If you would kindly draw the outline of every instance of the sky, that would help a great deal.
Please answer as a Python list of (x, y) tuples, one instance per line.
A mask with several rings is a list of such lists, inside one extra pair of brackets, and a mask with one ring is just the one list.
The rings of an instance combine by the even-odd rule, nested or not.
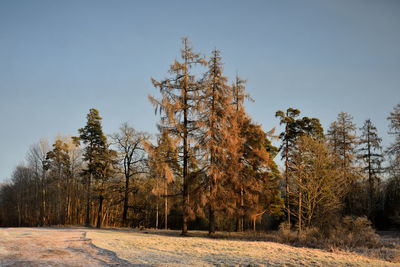
[(105, 1), (1, 0), (0, 8), (0, 181), (10, 178), (15, 166), (24, 162), (28, 148), (42, 137), (47, 137), (51, 144), (57, 135), (77, 135), (77, 130), (85, 125), (87, 114), (90, 108), (97, 108), (103, 118), (103, 130), (107, 135), (116, 132), (123, 121), (140, 130), (155, 134), (158, 118), (147, 98), (149, 94), (157, 96), (159, 92), (152, 86), (151, 77), (159, 80), (168, 76), (168, 68), (179, 55), (182, 37), (187, 36), (196, 50), (208, 57), (214, 48), (221, 50), (224, 63), (224, 74), (232, 81), (237, 73), (247, 81), (247, 91), (255, 101), (246, 103), (247, 112), (267, 131), (280, 125), (274, 115), (276, 111), (294, 107), (300, 109), (303, 116), (318, 117), (326, 130), (341, 110), (350, 113), (359, 128), (368, 117), (376, 125), (386, 147), (391, 141), (386, 118), (400, 100), (400, 1), (336, 0), (228, 1)]

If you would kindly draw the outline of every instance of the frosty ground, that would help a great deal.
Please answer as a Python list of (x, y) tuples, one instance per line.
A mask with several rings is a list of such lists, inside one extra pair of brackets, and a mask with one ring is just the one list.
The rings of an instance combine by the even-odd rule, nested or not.
[(213, 239), (205, 237), (203, 233), (193, 231), (191, 237), (180, 237), (178, 231), (147, 231), (116, 229), (61, 228), (0, 228), (0, 266), (141, 266), (185, 266), (189, 265), (202, 266), (292, 266), (400, 266), (397, 264), (370, 258), (353, 253), (337, 252), (329, 252), (316, 249), (304, 248), (298, 248), (272, 242), (235, 240), (231, 239)]

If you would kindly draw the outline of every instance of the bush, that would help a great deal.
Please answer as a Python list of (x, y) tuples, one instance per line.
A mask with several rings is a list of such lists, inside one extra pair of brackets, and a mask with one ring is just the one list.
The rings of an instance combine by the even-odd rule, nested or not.
[(321, 247), (321, 242), (324, 238), (319, 229), (315, 227), (307, 227), (303, 229), (302, 230), (300, 235), (298, 235), (298, 240), (301, 245), (304, 245), (310, 247)]
[(291, 244), (297, 240), (297, 233), (291, 230), (288, 223), (286, 222), (284, 222), (280, 224), (279, 227), (277, 234), (277, 241), (280, 242), (285, 243), (289, 243)]
[(330, 248), (334, 247), (345, 248), (351, 248), (362, 247), (373, 248), (381, 246), (378, 235), (375, 232), (371, 225), (371, 222), (365, 217), (354, 217), (346, 216), (334, 227), (328, 227), (325, 229), (320, 229), (316, 227), (304, 227), (299, 235), (297, 231), (290, 229), (287, 222), (282, 223), (279, 227), (277, 234), (276, 240), (280, 242), (303, 246), (325, 248)]
[(345, 216), (342, 221), (331, 233), (329, 237), (329, 240), (333, 246), (352, 248), (357, 247), (366, 247), (370, 248), (380, 246), (379, 238), (374, 229), (372, 228), (371, 223), (366, 217), (357, 217)]

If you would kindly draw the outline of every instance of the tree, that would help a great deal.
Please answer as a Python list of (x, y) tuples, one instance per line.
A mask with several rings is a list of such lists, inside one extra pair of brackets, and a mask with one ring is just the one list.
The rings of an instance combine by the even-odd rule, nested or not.
[[(234, 82), (231, 87), (232, 88), (233, 104), (234, 110), (233, 108), (232, 118), (229, 120), (233, 125), (231, 132), (232, 140), (237, 140), (237, 145), (232, 147), (231, 165), (229, 169), (232, 173), (232, 176), (237, 178), (240, 172), (243, 167), (243, 155), (244, 138), (242, 135), (242, 129), (246, 120), (249, 118), (245, 111), (244, 104), (244, 100), (247, 99), (252, 100), (249, 95), (250, 94), (245, 93), (245, 85), (246, 81), (240, 78), (238, 74), (237, 74)], [(244, 214), (245, 216), (244, 208), (244, 188), (242, 183), (240, 183), (239, 199), (237, 217), (238, 217), (237, 226), (237, 231), (242, 232), (244, 229)]]
[[(304, 135), (309, 135), (316, 139), (320, 139), (324, 138), (323, 129), (318, 118), (311, 118), (305, 117), (296, 119), (300, 114), (300, 110), (292, 108), (288, 108), (286, 113), (280, 110), (278, 110), (274, 116), (280, 118), (280, 124), (285, 124), (285, 130), (280, 135), (280, 139), (282, 140), (282, 144), (280, 148), (282, 152), (282, 159), (285, 159), (285, 174), (286, 194), (285, 192), (286, 203), (287, 219), (290, 228), (291, 219), (290, 198), (290, 187), (289, 183), (290, 175), (290, 162), (291, 154), (296, 150), (297, 140), (298, 137)], [(301, 203), (301, 192), (299, 192), (299, 203)]]
[(127, 217), (129, 205), (129, 196), (133, 190), (130, 185), (135, 183), (131, 181), (134, 176), (146, 172), (146, 156), (144, 144), (148, 139), (149, 135), (145, 133), (136, 131), (134, 128), (130, 127), (127, 123), (123, 123), (120, 128), (120, 132), (113, 135), (112, 138), (120, 154), (121, 161), (123, 166), (123, 173), (125, 180), (125, 184), (123, 202), (122, 224), (125, 226), (127, 225)]
[(388, 175), (388, 180), (385, 189), (384, 214), (387, 219), (390, 223), (385, 226), (394, 226), (398, 229), (400, 229), (400, 162), (400, 103), (394, 107), (392, 111), (387, 118), (389, 122), (389, 129), (388, 133), (394, 137), (394, 142), (388, 147), (386, 151), (389, 156), (389, 165), (387, 169)]
[(56, 203), (56, 224), (65, 224), (66, 219), (65, 217), (68, 212), (64, 200), (68, 198), (66, 188), (68, 184), (71, 177), (71, 166), (68, 145), (61, 140), (59, 138), (53, 145), (53, 150), (49, 151), (46, 158), (50, 174), (55, 179), (53, 179), (56, 184), (56, 194), (57, 198)]
[[(177, 147), (178, 143), (176, 139), (172, 138), (168, 134), (167, 130), (163, 129), (163, 132), (158, 136), (157, 141), (157, 146), (154, 146), (147, 142), (145, 147), (149, 154), (149, 164), (155, 175), (157, 180), (161, 180), (160, 182), (163, 184), (164, 210), (164, 227), (166, 231), (168, 228), (168, 185), (173, 182), (176, 176), (178, 176), (181, 171), (178, 162), (178, 154)], [(159, 189), (157, 186), (154, 191), (157, 194), (159, 194)]]
[(103, 204), (105, 197), (105, 185), (108, 180), (116, 174), (115, 166), (117, 162), (116, 157), (117, 156), (116, 152), (110, 149), (108, 144), (105, 142), (105, 146), (100, 152), (98, 160), (98, 165), (95, 170), (97, 172), (95, 176), (96, 180), (100, 182), (99, 195), (99, 206), (97, 216), (98, 214), (97, 220), (96, 227), (99, 228), (101, 227), (103, 218)]
[(223, 207), (224, 202), (218, 201), (220, 192), (219, 191), (225, 170), (224, 167), (225, 162), (224, 157), (226, 147), (226, 142), (229, 142), (232, 137), (226, 134), (230, 125), (228, 114), (232, 112), (232, 93), (230, 88), (227, 84), (227, 78), (223, 76), (223, 71), (222, 60), (219, 50), (214, 50), (208, 64), (209, 69), (204, 78), (205, 82), (202, 92), (202, 102), (203, 106), (201, 116), (201, 124), (202, 128), (201, 139), (201, 144), (202, 148), (205, 152), (205, 160), (204, 169), (207, 179), (207, 184), (209, 188), (208, 196), (209, 218), (209, 234), (215, 233), (215, 209)]
[(387, 118), (389, 122), (389, 129), (388, 133), (393, 136), (394, 136), (395, 140), (389, 147), (387, 150), (388, 154), (389, 154), (396, 157), (399, 162), (400, 152), (400, 103), (393, 108), (393, 110)]
[(345, 112), (339, 113), (336, 121), (332, 123), (328, 132), (328, 139), (329, 143), (336, 153), (342, 162), (342, 168), (343, 176), (350, 180), (352, 179), (349, 174), (353, 161), (355, 153), (356, 139), (356, 133), (355, 135), (356, 126), (353, 122), (353, 117), (349, 114)]
[(282, 140), (282, 144), (279, 150), (283, 151), (282, 155), (282, 159), (285, 159), (285, 189), (286, 187), (285, 194), (286, 204), (287, 220), (290, 228), (291, 219), (290, 218), (291, 214), (290, 209), (290, 197), (289, 174), (289, 154), (291, 149), (294, 144), (296, 139), (297, 129), (297, 123), (295, 118), (299, 116), (300, 112), (298, 109), (290, 108), (286, 112), (286, 113), (280, 110), (276, 112), (275, 117), (280, 117), (280, 124), (285, 124), (285, 130), (280, 135), (280, 139)]
[(90, 224), (90, 218), (91, 186), (92, 178), (98, 179), (101, 178), (103, 171), (101, 159), (106, 150), (106, 145), (107, 141), (105, 136), (103, 133), (101, 123), (102, 118), (101, 118), (97, 109), (91, 108), (87, 116), (87, 123), (85, 127), (78, 130), (80, 134), (79, 137), (74, 138), (76, 142), (82, 141), (86, 146), (84, 150), (84, 158), (87, 162), (87, 167), (83, 170), (83, 174), (86, 178), (86, 188), (87, 192), (86, 203), (86, 225), (89, 226)]
[(47, 212), (48, 205), (47, 200), (49, 196), (48, 191), (48, 178), (47, 176), (48, 168), (46, 159), (47, 153), (50, 150), (48, 140), (45, 138), (41, 138), (39, 142), (31, 146), (28, 151), (27, 155), (27, 159), (29, 167), (33, 170), (36, 184), (35, 188), (37, 188), (36, 192), (34, 193), (35, 197), (35, 203), (39, 203), (39, 213), (38, 224), (43, 225), (48, 224), (48, 219)]
[(367, 178), (369, 186), (369, 203), (368, 214), (371, 220), (375, 219), (373, 215), (374, 209), (374, 198), (376, 190), (376, 185), (380, 183), (379, 173), (380, 174), (382, 173), (382, 169), (381, 165), (383, 156), (381, 152), (382, 150), (381, 143), (382, 139), (378, 136), (377, 132), (377, 128), (373, 125), (370, 119), (367, 119), (364, 124), (360, 129), (361, 133), (359, 141), (358, 157), (363, 161), (364, 165), (365, 166), (361, 169), (367, 174)]
[(32, 190), (33, 172), (31, 168), (22, 165), (17, 166), (12, 175), (13, 191), (15, 202), (14, 204), (17, 212), (18, 218), (18, 222), (17, 226), (29, 225), (31, 219), (32, 221), (32, 216), (30, 216), (31, 208), (32, 198), (30, 190), (31, 188)]
[(242, 155), (242, 167), (239, 174), (240, 178), (240, 184), (243, 188), (244, 208), (245, 215), (253, 220), (253, 230), (255, 231), (256, 220), (262, 216), (266, 212), (279, 215), (281, 208), (281, 202), (279, 186), (280, 176), (277, 172), (276, 166), (273, 161), (277, 148), (272, 146), (261, 126), (253, 122), (248, 118), (245, 120), (241, 129), (241, 134), (244, 138), (243, 146), (241, 151)]
[(169, 71), (172, 77), (159, 81), (152, 79), (153, 86), (160, 89), (161, 99), (157, 100), (156, 98), (149, 96), (150, 101), (156, 109), (156, 112), (158, 108), (163, 116), (161, 127), (166, 127), (171, 134), (176, 136), (181, 142), (179, 149), (182, 168), (183, 189), (182, 194), (183, 199), (182, 204), (183, 217), (182, 226), (182, 235), (187, 235), (187, 224), (192, 212), (189, 201), (189, 185), (193, 176), (188, 168), (195, 163), (195, 153), (193, 149), (193, 142), (196, 138), (195, 131), (198, 131), (197, 119), (199, 111), (199, 97), (201, 85), (196, 79), (195, 75), (191, 73), (191, 69), (196, 65), (206, 65), (206, 61), (197, 53), (195, 53), (187, 38), (183, 38), (182, 43), (181, 56), (182, 62), (175, 60)]
[(301, 232), (301, 222), (304, 221), (304, 226), (317, 226), (323, 229), (329, 226), (335, 220), (342, 205), (341, 198), (345, 192), (340, 179), (343, 177), (339, 175), (337, 163), (335, 156), (330, 154), (324, 140), (320, 139), (316, 139), (308, 135), (303, 135), (297, 139), (297, 149), (293, 154), (291, 163), (293, 191), (301, 192), (301, 197), (296, 205), (299, 210), (299, 232)]
[(349, 114), (345, 112), (339, 113), (336, 121), (332, 123), (328, 131), (328, 143), (340, 162), (340, 166), (341, 174), (343, 177), (343, 186), (348, 189), (348, 193), (346, 197), (346, 211), (351, 213), (351, 212), (355, 211), (354, 205), (356, 203), (350, 195), (351, 190), (355, 190), (357, 177), (357, 174), (355, 169), (353, 163), (355, 156), (355, 151), (357, 143), (355, 129), (356, 131), (356, 126), (353, 122), (353, 117)]

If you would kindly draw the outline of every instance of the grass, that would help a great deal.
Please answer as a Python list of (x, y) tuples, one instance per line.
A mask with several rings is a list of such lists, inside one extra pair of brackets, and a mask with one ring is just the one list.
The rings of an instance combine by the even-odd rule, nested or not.
[(254, 233), (233, 233), (219, 232), (212, 238), (207, 237), (207, 233), (202, 231), (191, 231), (189, 237), (179, 237), (180, 231), (147, 230), (143, 231), (133, 230), (129, 231), (109, 230), (96, 230), (88, 232), (88, 236), (96, 246), (113, 251), (122, 259), (139, 264), (182, 266), (188, 265), (205, 266), (318, 266), (399, 266), (394, 263), (358, 254), (354, 252), (339, 250), (329, 251), (313, 248), (297, 247), (264, 240), (273, 237), (269, 234)]

